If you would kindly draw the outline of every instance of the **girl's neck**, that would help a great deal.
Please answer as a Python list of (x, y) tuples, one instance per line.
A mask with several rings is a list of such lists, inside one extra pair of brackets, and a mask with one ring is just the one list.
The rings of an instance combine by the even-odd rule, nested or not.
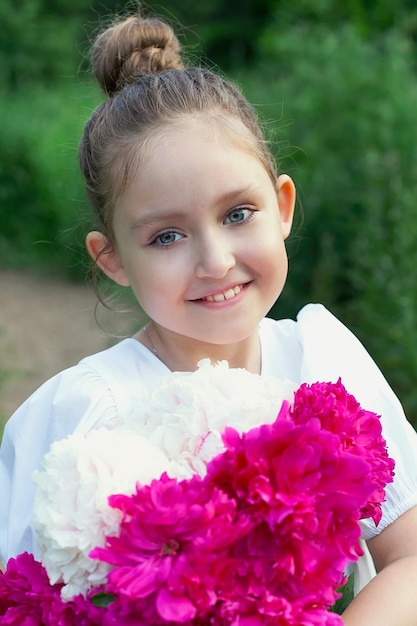
[(225, 359), (231, 368), (243, 368), (252, 373), (261, 374), (261, 351), (259, 337), (257, 329), (253, 334), (239, 343), (223, 345), (218, 345), (199, 342), (184, 336), (174, 335), (168, 339), (152, 321), (133, 336), (158, 358), (172, 371), (193, 371), (197, 368), (197, 364), (201, 359), (208, 358), (214, 363)]

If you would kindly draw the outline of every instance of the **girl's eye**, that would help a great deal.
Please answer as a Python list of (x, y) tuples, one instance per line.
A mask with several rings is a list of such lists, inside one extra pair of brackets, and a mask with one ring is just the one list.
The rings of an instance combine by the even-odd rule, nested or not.
[(183, 236), (179, 233), (174, 231), (167, 231), (160, 234), (154, 239), (152, 243), (156, 245), (162, 246), (168, 246), (173, 244), (180, 240)]
[(244, 207), (238, 207), (231, 210), (227, 215), (225, 219), (225, 223), (233, 223), (233, 224), (245, 222), (253, 215), (254, 211), (251, 209)]

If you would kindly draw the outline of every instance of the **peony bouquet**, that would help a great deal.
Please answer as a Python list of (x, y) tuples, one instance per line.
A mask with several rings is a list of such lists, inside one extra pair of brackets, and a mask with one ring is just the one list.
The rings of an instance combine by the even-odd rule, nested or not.
[(9, 561), (6, 572), (0, 576), (0, 624), (27, 626), (137, 626), (154, 625), (217, 626), (342, 625), (340, 616), (330, 611), (343, 584), (347, 565), (361, 557), (359, 519), (372, 518), (378, 525), (386, 484), (392, 481), (394, 463), (387, 453), (378, 415), (362, 408), (341, 382), (304, 384), (297, 389), (290, 382), (252, 375), (244, 370), (229, 369), (224, 361), (214, 366), (204, 361), (196, 372), (172, 374), (158, 387), (148, 403), (121, 421), (54, 443), (34, 479), (37, 486), (33, 523), (38, 555), (22, 554)]

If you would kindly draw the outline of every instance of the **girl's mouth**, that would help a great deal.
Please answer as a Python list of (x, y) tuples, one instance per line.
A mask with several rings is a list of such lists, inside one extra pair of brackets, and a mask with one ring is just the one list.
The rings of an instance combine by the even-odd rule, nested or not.
[(244, 285), (236, 285), (235, 287), (227, 289), (225, 292), (218, 293), (204, 297), (200, 299), (201, 301), (214, 302), (220, 302), (232, 299), (240, 293)]

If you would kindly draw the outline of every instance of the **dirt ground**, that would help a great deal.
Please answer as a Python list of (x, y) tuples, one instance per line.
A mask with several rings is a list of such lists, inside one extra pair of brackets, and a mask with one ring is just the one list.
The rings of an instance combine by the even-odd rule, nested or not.
[(26, 273), (15, 271), (0, 271), (0, 421), (7, 419), (20, 404), (43, 382), (57, 372), (78, 362), (82, 357), (105, 348), (117, 340), (114, 335), (128, 335), (133, 320), (121, 314), (102, 314), (101, 320), (104, 324), (105, 330), (101, 329), (94, 318), (95, 295), (90, 287), (80, 284), (69, 284)]

